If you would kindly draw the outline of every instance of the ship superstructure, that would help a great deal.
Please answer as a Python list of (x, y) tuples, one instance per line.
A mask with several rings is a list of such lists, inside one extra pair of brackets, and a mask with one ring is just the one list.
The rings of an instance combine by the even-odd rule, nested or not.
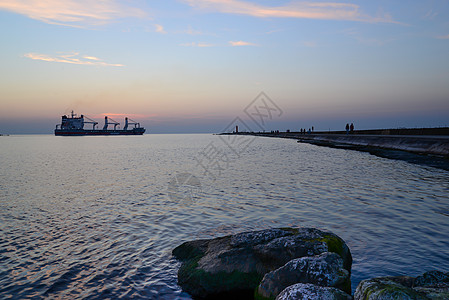
[[(95, 128), (99, 123), (83, 115), (78, 116), (72, 111), (70, 116), (65, 115), (61, 117), (61, 124), (56, 125), (55, 135), (69, 136), (78, 135), (141, 135), (145, 132), (145, 128), (141, 127), (139, 123), (127, 117), (125, 119), (124, 125), (123, 129), (119, 129), (120, 123), (112, 119), (105, 115), (105, 121), (102, 129)], [(86, 124), (92, 124), (92, 129), (85, 129), (84, 126)], [(113, 125), (113, 129), (109, 129), (109, 125)], [(132, 126), (132, 128), (128, 127)]]

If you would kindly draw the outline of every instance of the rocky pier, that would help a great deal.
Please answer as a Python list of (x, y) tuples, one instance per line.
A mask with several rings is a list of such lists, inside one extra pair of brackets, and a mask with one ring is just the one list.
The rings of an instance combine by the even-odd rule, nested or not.
[(449, 158), (449, 129), (446, 131), (437, 131), (438, 135), (426, 135), (428, 134), (412, 135), (408, 134), (400, 135), (390, 134), (390, 131), (384, 131), (388, 133), (380, 131), (356, 131), (351, 134), (318, 132), (307, 133), (291, 132), (250, 132), (228, 133), (223, 133), (220, 135), (248, 135), (264, 137), (281, 138), (296, 139), (298, 142), (340, 148), (345, 148), (357, 150), (370, 151), (370, 149), (388, 149), (405, 151), (420, 154), (429, 154)]

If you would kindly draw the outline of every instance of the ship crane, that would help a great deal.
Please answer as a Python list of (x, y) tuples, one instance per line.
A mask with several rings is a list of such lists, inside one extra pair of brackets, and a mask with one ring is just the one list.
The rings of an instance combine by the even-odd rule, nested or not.
[[(128, 125), (134, 125), (134, 128), (140, 128), (140, 123), (137, 122), (131, 119), (128, 119), (128, 117), (125, 117), (125, 125), (123, 129), (123, 130), (127, 130), (128, 129)], [(129, 122), (130, 121), (132, 122)]]
[(120, 125), (120, 123), (115, 121), (116, 120), (111, 119), (106, 116), (105, 117), (105, 123), (103, 129), (103, 130), (107, 130), (109, 124), (114, 125), (114, 130), (116, 130), (116, 127)]
[(99, 123), (85, 116), (81, 115), (81, 117), (83, 117), (89, 121), (84, 121), (84, 123), (92, 124), (93, 126), (93, 128), (91, 129), (95, 130), (95, 126)]

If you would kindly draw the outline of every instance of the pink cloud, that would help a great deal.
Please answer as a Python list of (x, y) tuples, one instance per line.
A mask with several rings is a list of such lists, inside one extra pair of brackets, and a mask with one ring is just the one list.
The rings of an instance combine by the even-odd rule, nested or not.
[(73, 52), (75, 53), (63, 54), (55, 56), (51, 56), (46, 54), (28, 53), (23, 56), (34, 60), (38, 60), (50, 62), (54, 62), (74, 64), (82, 65), (103, 66), (109, 66), (122, 67), (125, 65), (119, 64), (115, 64), (107, 63), (96, 57), (90, 56), (80, 56), (79, 53)]
[(38, 0), (4, 0), (0, 2), (0, 9), (15, 12), (46, 23), (53, 24), (77, 27), (104, 25), (116, 19), (128, 17), (143, 17), (147, 14), (138, 8), (128, 7), (120, 4), (113, 0), (108, 1), (88, 0), (67, 0), (63, 1), (57, 0), (48, 0), (44, 1)]
[(231, 41), (228, 43), (232, 46), (256, 46), (256, 44), (250, 42), (240, 41)]
[(165, 31), (163, 26), (159, 24), (155, 24), (156, 30), (156, 32), (164, 34), (168, 33)]
[(246, 1), (234, 0), (185, 0), (183, 1), (194, 7), (206, 10), (215, 11), (226, 13), (247, 15), (255, 17), (268, 17), (291, 18), (325, 19), (336, 20), (346, 20), (372, 22), (393, 22), (391, 16), (385, 14), (375, 17), (363, 14), (360, 9), (359, 5), (350, 3), (316, 2), (305, 2), (293, 1), (285, 5), (279, 6), (266, 6)]

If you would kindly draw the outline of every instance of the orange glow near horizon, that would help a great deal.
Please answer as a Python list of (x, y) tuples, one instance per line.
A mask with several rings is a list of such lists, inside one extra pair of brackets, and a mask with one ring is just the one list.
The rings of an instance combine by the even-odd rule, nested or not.
[[(413, 0), (409, 2), (331, 1), (284, 1), (240, 0), (185, 0), (154, 3), (150, 1), (96, 0), (64, 1), (0, 0), (0, 33), (2, 37), (0, 83), (0, 133), (18, 127), (10, 124), (21, 124), (23, 131), (33, 130), (32, 119), (47, 124), (73, 111), (99, 121), (106, 115), (121, 120), (127, 116), (140, 122), (164, 124), (187, 131), (201, 126), (196, 124), (216, 124), (220, 128), (223, 122), (245, 115), (244, 110), (260, 92), (265, 92), (285, 113), (281, 118), (296, 121), (297, 127), (312, 120), (316, 124), (337, 120), (333, 126), (340, 128), (341, 120), (375, 120), (368, 126), (383, 127), (388, 115), (393, 126), (432, 126), (449, 125), (447, 117), (433, 117), (449, 115), (449, 27), (444, 25), (449, 16), (449, 6)], [(172, 18), (180, 13), (184, 18)]]

